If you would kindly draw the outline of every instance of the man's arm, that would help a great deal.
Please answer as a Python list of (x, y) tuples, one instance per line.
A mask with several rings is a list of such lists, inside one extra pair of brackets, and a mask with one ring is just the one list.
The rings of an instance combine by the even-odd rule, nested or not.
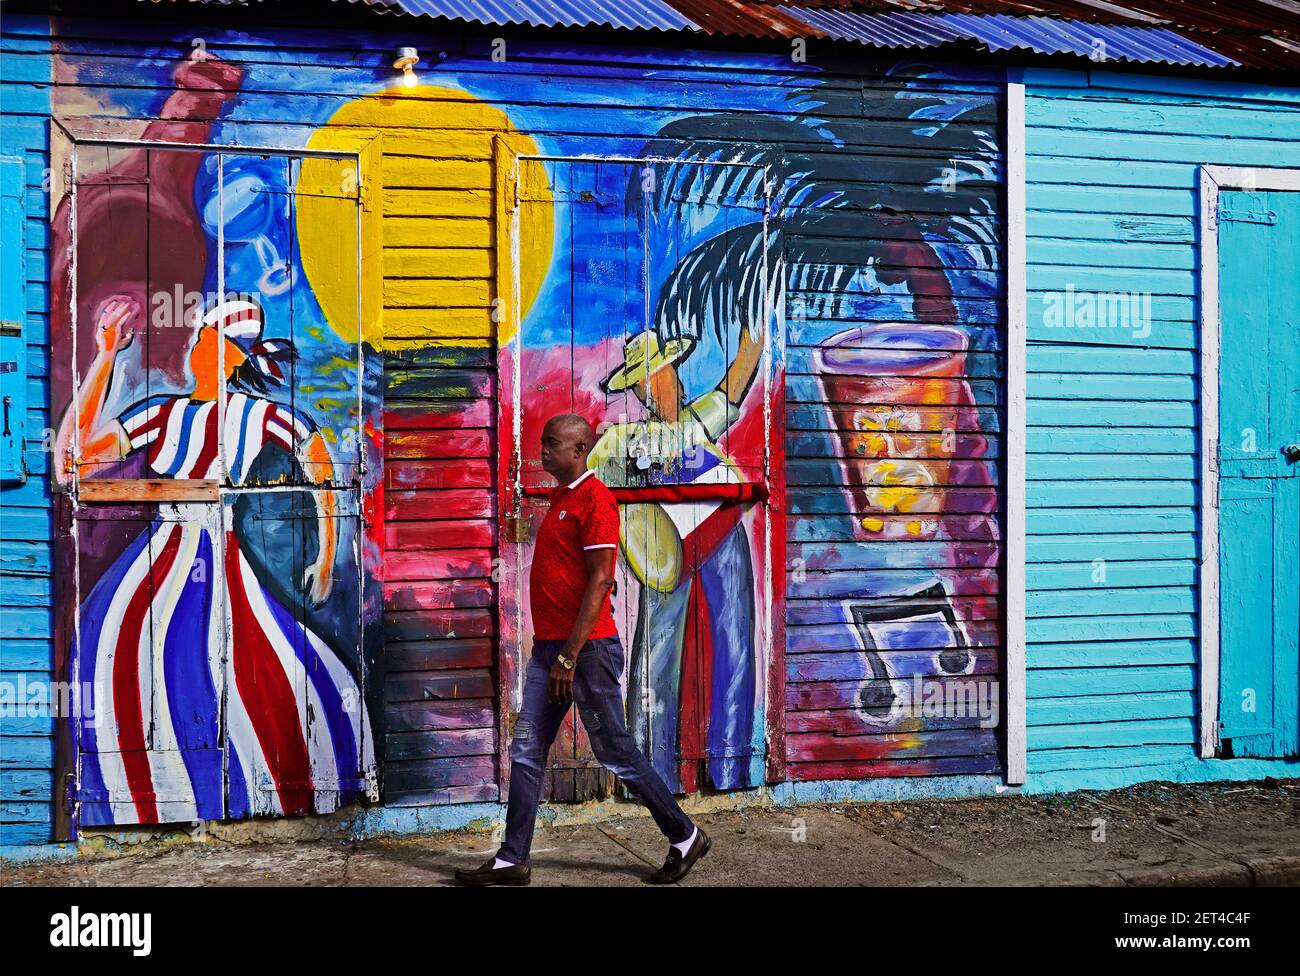
[[(585, 550), (584, 554), (588, 577), (577, 617), (571, 632), (560, 654), (576, 663), (580, 651), (599, 617), (605, 601), (613, 587), (617, 548), (603, 547)], [(557, 663), (552, 668), (550, 674), (550, 687), (551, 697), (557, 700), (566, 700), (572, 697), (573, 670), (566, 669)]]
[(613, 548), (587, 549), (584, 554), (588, 578), (578, 616), (562, 652), (569, 660), (576, 660), (578, 654), (596, 623), (606, 599), (613, 587), (617, 550)]

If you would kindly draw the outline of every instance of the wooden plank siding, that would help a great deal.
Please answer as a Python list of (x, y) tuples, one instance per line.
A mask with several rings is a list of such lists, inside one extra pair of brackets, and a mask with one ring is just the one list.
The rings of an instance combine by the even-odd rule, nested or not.
[[(913, 590), (924, 579), (956, 581), (950, 602), (974, 645), (968, 674), (996, 680), (1002, 669), (997, 518), (1001, 456), (1003, 306), (997, 209), (965, 217), (991, 249), (986, 256), (956, 232), (935, 251), (967, 342), (960, 372), (931, 383), (928, 415), (906, 456), (933, 460), (942, 512), (934, 536), (910, 534), (905, 514), (882, 517), (900, 530), (867, 539), (859, 526), (877, 515), (846, 487), (873, 460), (903, 459), (905, 452), (861, 454), (836, 414), (816, 362), (825, 340), (856, 326), (915, 321), (917, 307), (941, 297), (922, 288), (872, 280), (866, 256), (887, 254), (892, 231), (878, 209), (902, 198), (935, 236), (950, 213), (968, 215), (972, 201), (996, 200), (1001, 179), (1001, 74), (952, 69), (917, 86), (933, 103), (923, 125), (910, 118), (909, 83), (860, 58), (815, 68), (772, 56), (627, 48), (612, 62), (609, 47), (566, 43), (562, 51), (519, 43), (509, 62), (494, 62), (487, 37), (460, 37), (455, 78), (421, 69), (422, 85), (490, 92), (471, 104), (454, 92), (404, 100), (399, 91), (340, 119), (358, 95), (391, 83), (391, 51), (404, 36), (307, 29), (260, 28), (210, 44), (224, 58), (267, 69), (220, 121), (221, 139), (239, 144), (372, 150), (363, 204), (381, 217), (380, 267), (385, 405), (382, 517), (384, 621), (382, 758), (385, 803), (403, 805), (499, 799), (497, 534), (496, 274), (492, 138), (499, 133), (533, 140), (547, 154), (627, 155), (684, 115), (745, 121), (709, 134), (724, 149), (775, 146), (778, 171), (810, 164), (856, 198), (835, 227), (804, 220), (820, 202), (806, 199), (783, 214), (787, 259), (784, 412), (772, 422), (784, 430), (787, 527), (783, 619), (773, 627), (785, 653), (784, 685), (772, 703), (788, 779), (999, 772), (1001, 732), (967, 716), (861, 725), (859, 695), (871, 674), (846, 606)], [(188, 56), (188, 32), (163, 11), (148, 20), (61, 22), (67, 89), (54, 91), (55, 113), (79, 134), (132, 136), (150, 119), (169, 90), (156, 74), (137, 70), (142, 51), (160, 63)], [(17, 80), (5, 79), (5, 148), (22, 145), (30, 163), (29, 358), (38, 372), (47, 360), (48, 226), (40, 185), (48, 127), (51, 45), (38, 19), (11, 17), (4, 24), (4, 50)], [(49, 675), (50, 506), (43, 456), (35, 454), (30, 482), (4, 492), (3, 553), (24, 571), (5, 585), (5, 671)], [(51, 727), (21, 726), (25, 766), (4, 780), (24, 821), (4, 836), (37, 841), (49, 835)], [(934, 678), (935, 646), (888, 651), (891, 675)], [(848, 250), (858, 253), (862, 268), (832, 287), (822, 272)], [(30, 433), (51, 426), (43, 382), (31, 397)], [(786, 97), (802, 86), (817, 93), (813, 110)], [(1184, 391), (1174, 374), (1161, 403), (1174, 408)], [(954, 141), (930, 143), (916, 130), (934, 128)], [(935, 182), (949, 165), (960, 171), (950, 189)], [(338, 142), (316, 141), (331, 118)], [(817, 133), (818, 120), (835, 127), (837, 139)], [(1045, 597), (1030, 609), (1065, 611)]]
[[(974, 714), (923, 717), (903, 710), (868, 716), (863, 696), (882, 685), (879, 666), (888, 669), (894, 693), (907, 702), (917, 680), (949, 690), (971, 677), (996, 689), (1003, 671), (1000, 583), (1002, 561), (1000, 535), (1005, 314), (999, 249), (983, 256), (969, 240), (935, 251), (946, 285), (916, 287), (910, 309), (858, 294), (856, 281), (831, 296), (792, 270), (787, 301), (787, 351), (785, 431), (787, 499), (786, 594), (786, 767), (789, 780), (808, 780), (997, 773), (1003, 769), (1002, 725), (984, 727)], [(966, 144), (950, 163), (961, 179), (933, 198), (936, 213), (949, 209), (985, 226), (993, 242), (1003, 234), (998, 188), (1004, 177), (1000, 133), (1004, 103), (1001, 85), (952, 80), (927, 87), (931, 97), (965, 107), (961, 124), (988, 135), (981, 153)], [(971, 643), (973, 660), (965, 676), (944, 675), (936, 663), (936, 641), (903, 634), (874, 662), (864, 652), (865, 634), (852, 615), (941, 581)], [(834, 386), (821, 357), (830, 340), (856, 326), (860, 331), (845, 344), (870, 349), (873, 324), (884, 323), (904, 350), (923, 346), (920, 330), (938, 320), (964, 334), (965, 351), (948, 353), (957, 372), (910, 386), (908, 366), (868, 367), (865, 386)], [(896, 191), (931, 169), (930, 146), (902, 135), (869, 97), (861, 114), (862, 131), (881, 135), (877, 146), (853, 146), (829, 165), (851, 166)], [(932, 527), (852, 488), (917, 457), (932, 475), (939, 503)], [(865, 218), (845, 230), (865, 252), (892, 242), (897, 228)], [(804, 233), (785, 227), (787, 254), (813, 253), (828, 244), (814, 224)], [(874, 417), (853, 408), (888, 397), (894, 415), (882, 428), (906, 431), (902, 438), (868, 436), (879, 427)], [(926, 303), (948, 288), (956, 304), (955, 318), (928, 317)], [(920, 635), (927, 622), (919, 618), (901, 628)], [(902, 263), (923, 261), (924, 251), (911, 251)], [(898, 256), (880, 256), (882, 266), (899, 261)]]
[[(937, 669), (942, 645), (906, 637), (881, 652), (896, 694), (915, 677), (948, 688), (968, 677), (995, 682), (1003, 677), (1005, 363), (1003, 90), (1000, 70), (948, 67), (917, 85), (861, 54), (812, 66), (769, 55), (514, 40), (503, 63), (485, 34), (441, 35), (455, 70), (423, 50), (420, 96), (358, 97), (396, 83), (389, 63), (406, 34), (260, 26), (210, 43), (257, 78), (219, 122), (223, 141), (248, 145), (365, 150), (363, 205), (379, 235), (362, 243), (379, 294), (364, 330), (383, 357), (383, 476), (374, 512), (383, 542), (382, 771), (385, 803), (415, 805), (500, 800), (505, 747), (502, 687), (516, 678), (499, 645), (499, 288), (497, 136), (544, 156), (627, 157), (654, 150), (665, 127), (684, 121), (720, 157), (758, 153), (777, 179), (810, 171), (850, 203), (827, 208), (828, 193), (799, 195), (778, 214), (788, 273), (778, 369), (785, 526), (784, 564), (774, 568), (778, 673), (769, 679), (769, 775), (791, 781), (1003, 772), (1003, 731), (969, 715), (864, 717), (864, 693), (882, 684), (852, 613), (939, 584), (971, 654), (960, 672)], [(1025, 612), (1027, 772), (1067, 784), (1070, 774), (1161, 766), (1197, 756), (1199, 493), (1197, 168), (1204, 163), (1300, 168), (1300, 95), (1286, 90), (1099, 72), (1025, 70), (1027, 332)], [(191, 36), (177, 11), (146, 19), (60, 21), (56, 46), (46, 17), (7, 15), (0, 31), (0, 153), (26, 165), (27, 482), (0, 485), (0, 680), (13, 689), (51, 681), (60, 626), (51, 611), (57, 569), (46, 435), (50, 429), (50, 113), (84, 136), (137, 136), (169, 93), (165, 76), (139, 67), (186, 58)], [(857, 351), (877, 324), (919, 336), (918, 325), (956, 329), (965, 343), (919, 385), (876, 384), (911, 442), (870, 445), (845, 408), (862, 404), (827, 379), (824, 355), (832, 338)], [(0, 718), (0, 846), (45, 843), (55, 830), (55, 724), (48, 712)], [(926, 521), (864, 500), (881, 462), (918, 462), (929, 478)], [(1093, 293), (1136, 293), (1137, 326), (1066, 325), (1052, 317)], [(899, 110), (914, 96), (930, 100), (916, 119)], [(916, 380), (881, 368), (856, 378)], [(951, 293), (955, 315), (933, 312)]]
[[(385, 698), (386, 741), (384, 747), (385, 802), (396, 805), (498, 799), (495, 662), (496, 592), (493, 569), (496, 548), (495, 441), (495, 378), (490, 349), (483, 347), (389, 349), (385, 362)], [(429, 318), (435, 322), (439, 311), (430, 309)]]
[[(1197, 755), (1199, 493), (1198, 372), (1198, 166), (1205, 163), (1300, 167), (1300, 97), (1270, 89), (1041, 69), (1026, 73), (1028, 363), (1027, 506), (1027, 769), (1068, 783), (1069, 772), (1143, 767), (1191, 759)], [(1150, 321), (1134, 327), (1067, 327), (1050, 316), (1067, 292), (1139, 292)]]
[[(49, 58), (38, 53), (22, 59), (20, 71), (9, 54), (28, 47), (47, 48), (44, 19), (6, 13), (0, 43), (0, 156), (22, 159), (25, 175), (25, 282), (4, 280), (0, 287), (22, 289), (25, 301), (24, 335), (27, 352), (26, 482), (0, 482), (0, 677), (10, 705), (0, 717), (0, 846), (39, 844), (52, 840), (55, 815), (53, 803), (55, 754), (54, 720), (49, 706), (54, 664), (54, 628), (51, 597), (54, 564), (52, 496), (49, 487), (48, 431), (50, 427), (48, 278), (49, 274), (48, 91), (31, 83), (30, 74), (49, 76)], [(22, 706), (31, 702), (42, 703), (31, 709)]]

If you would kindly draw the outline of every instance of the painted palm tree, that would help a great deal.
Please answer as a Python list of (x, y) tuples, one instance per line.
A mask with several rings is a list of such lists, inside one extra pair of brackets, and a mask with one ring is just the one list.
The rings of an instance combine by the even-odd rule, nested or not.
[[(770, 217), (783, 236), (789, 290), (800, 298), (796, 311), (810, 318), (841, 316), (843, 292), (870, 267), (879, 284), (906, 286), (913, 299), (913, 315), (918, 321), (951, 322), (957, 318), (946, 268), (961, 260), (969, 270), (993, 269), (998, 245), (996, 218), (997, 105), (992, 98), (976, 95), (955, 103), (951, 93), (913, 87), (925, 69), (900, 70), (862, 94), (861, 112), (849, 115), (818, 88), (801, 88), (789, 94), (787, 118), (750, 114), (713, 114), (683, 118), (668, 124), (644, 147), (643, 156), (676, 160), (658, 168), (651, 196), (656, 209), (687, 201), (698, 206), (725, 206), (744, 200), (752, 206), (763, 199), (763, 180), (770, 180)], [(752, 310), (755, 280), (717, 272), (687, 256), (661, 290), (654, 323), (667, 342), (682, 321), (698, 321), (713, 309), (711, 325), (721, 331), (733, 323), (724, 310), (738, 317)], [(875, 169), (862, 173), (863, 148), (877, 145)], [(628, 209), (635, 212), (643, 203), (640, 186), (628, 189)], [(947, 245), (942, 257), (935, 243)]]

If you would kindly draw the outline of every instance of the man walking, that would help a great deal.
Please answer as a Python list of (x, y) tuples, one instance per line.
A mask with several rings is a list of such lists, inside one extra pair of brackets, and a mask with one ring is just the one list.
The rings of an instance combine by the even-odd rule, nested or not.
[(619, 511), (612, 493), (587, 467), (587, 457), (596, 439), (593, 429), (581, 416), (565, 414), (552, 417), (542, 430), (541, 466), (560, 481), (538, 533), (530, 574), (530, 601), (535, 639), (527, 671), (524, 694), (511, 745), (511, 774), (504, 843), (495, 856), (475, 870), (456, 870), (457, 882), (474, 885), (527, 885), (531, 879), (529, 856), (547, 753), (572, 702), (576, 703), (597, 760), (622, 779), (647, 807), (671, 845), (664, 865), (645, 880), (656, 885), (677, 882), (710, 850), (711, 839), (687, 817), (626, 729), (621, 686), (625, 654), (614, 623), (610, 598), (619, 543)]

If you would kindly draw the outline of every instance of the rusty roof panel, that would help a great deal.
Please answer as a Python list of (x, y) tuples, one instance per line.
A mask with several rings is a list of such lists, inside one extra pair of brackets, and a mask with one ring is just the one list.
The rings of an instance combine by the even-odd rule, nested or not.
[(698, 28), (708, 34), (776, 38), (809, 37), (820, 36), (820, 32), (798, 16), (792, 16), (778, 5), (742, 0), (667, 0), (679, 11), (694, 22)]

